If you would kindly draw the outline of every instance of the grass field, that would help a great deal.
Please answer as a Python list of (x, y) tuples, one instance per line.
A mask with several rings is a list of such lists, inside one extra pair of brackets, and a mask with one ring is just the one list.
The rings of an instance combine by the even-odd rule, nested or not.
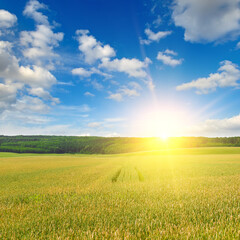
[(201, 149), (179, 149), (172, 151), (161, 151), (114, 155), (48, 155), (0, 153), (0, 239), (240, 239), (240, 148), (203, 148)]

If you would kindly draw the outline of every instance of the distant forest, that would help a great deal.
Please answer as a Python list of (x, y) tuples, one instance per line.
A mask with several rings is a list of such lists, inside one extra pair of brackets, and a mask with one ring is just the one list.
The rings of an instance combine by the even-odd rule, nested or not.
[(0, 152), (30, 153), (71, 153), (94, 154), (108, 154), (123, 153), (143, 151), (147, 151), (158, 150), (166, 148), (180, 148), (203, 147), (235, 147), (240, 146), (240, 137), (207, 138), (205, 137), (186, 137), (170, 138), (166, 141), (156, 138), (110, 137), (88, 137), (66, 136), (0, 136)]

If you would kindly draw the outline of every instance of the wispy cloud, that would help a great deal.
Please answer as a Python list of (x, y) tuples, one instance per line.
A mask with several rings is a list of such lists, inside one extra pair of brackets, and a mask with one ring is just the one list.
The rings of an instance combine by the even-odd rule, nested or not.
[(118, 89), (116, 93), (110, 93), (108, 97), (106, 98), (111, 99), (120, 102), (124, 100), (125, 97), (135, 97), (140, 96), (140, 94), (139, 90), (141, 90), (141, 88), (139, 84), (135, 82), (131, 82), (127, 85), (129, 86), (123, 86)]
[(140, 39), (140, 43), (143, 44), (148, 45), (153, 42), (156, 41), (154, 42), (159, 42), (161, 38), (162, 39), (166, 37), (172, 33), (172, 31), (160, 31), (156, 33), (155, 33), (148, 28), (146, 29), (144, 30), (146, 31), (144, 31), (147, 36), (147, 39)]
[(105, 73), (94, 67), (93, 67), (88, 70), (87, 70), (84, 68), (76, 68), (72, 70), (72, 74), (75, 75), (82, 77), (89, 77), (93, 75), (94, 74), (100, 75), (106, 78), (112, 78), (112, 75)]
[(84, 95), (88, 97), (94, 97), (95, 95), (89, 92), (85, 92)]

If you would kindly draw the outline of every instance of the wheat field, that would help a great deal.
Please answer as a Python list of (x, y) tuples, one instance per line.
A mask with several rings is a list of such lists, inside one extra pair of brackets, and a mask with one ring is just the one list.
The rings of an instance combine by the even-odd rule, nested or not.
[(200, 149), (181, 149), (173, 151), (160, 151), (113, 155), (80, 155), (76, 154), (50, 155), (0, 153), (0, 239), (240, 239), (240, 159), (239, 148), (202, 148)]

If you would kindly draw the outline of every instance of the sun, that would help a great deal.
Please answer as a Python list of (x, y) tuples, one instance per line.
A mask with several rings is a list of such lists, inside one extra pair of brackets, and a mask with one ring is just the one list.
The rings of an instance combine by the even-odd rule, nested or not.
[(184, 116), (179, 110), (179, 108), (146, 108), (141, 111), (138, 116), (134, 118), (133, 123), (133, 128), (136, 133), (132, 133), (137, 136), (150, 137), (155, 137), (160, 139), (166, 142), (169, 137), (176, 137), (181, 135), (181, 131), (187, 122), (186, 116)]
[(166, 142), (168, 140), (169, 136), (165, 134), (162, 134), (162, 135), (158, 137), (164, 142)]

